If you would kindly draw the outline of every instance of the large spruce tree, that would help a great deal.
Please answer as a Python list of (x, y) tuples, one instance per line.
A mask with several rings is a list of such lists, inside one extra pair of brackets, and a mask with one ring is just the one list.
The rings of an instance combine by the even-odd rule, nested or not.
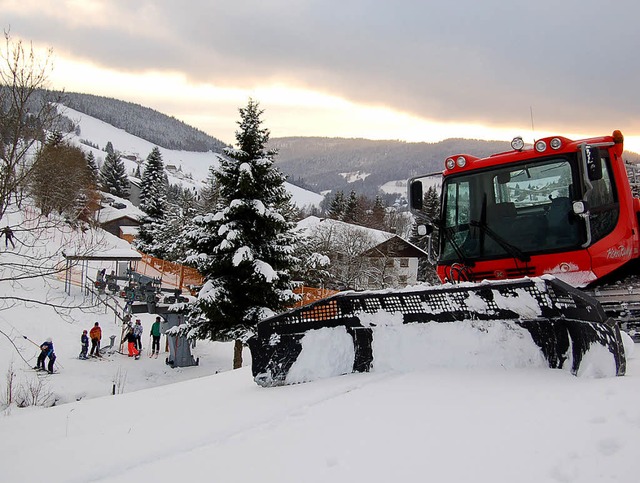
[(250, 99), (247, 106), (239, 109), (241, 119), (236, 133), (237, 149), (226, 149), (226, 155), (215, 174), (219, 197), (217, 210), (194, 218), (193, 224), (186, 232), (188, 247), (186, 260), (203, 274), (205, 282), (190, 318), (188, 330), (191, 336), (216, 340), (245, 340), (254, 332), (257, 321), (283, 309), (295, 299), (290, 286), (290, 270), (295, 262), (292, 252), (296, 242), (291, 214), (290, 196), (284, 188), (285, 176), (273, 165), (276, 152), (264, 150), (269, 137), (268, 129), (262, 128), (260, 104)]
[(157, 146), (152, 149), (147, 158), (141, 181), (139, 208), (146, 213), (142, 220), (136, 240), (136, 247), (145, 253), (162, 258), (164, 254), (159, 244), (158, 244), (165, 220), (167, 208), (167, 185), (162, 156)]

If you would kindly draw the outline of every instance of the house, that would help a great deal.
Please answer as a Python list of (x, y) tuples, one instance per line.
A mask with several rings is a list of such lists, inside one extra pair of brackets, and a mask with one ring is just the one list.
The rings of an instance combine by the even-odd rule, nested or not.
[(328, 269), (334, 282), (339, 288), (359, 290), (391, 288), (403, 288), (417, 283), (418, 263), (420, 258), (428, 256), (426, 252), (396, 234), (368, 228), (335, 220), (311, 216), (299, 221), (298, 227), (302, 234), (308, 238), (317, 252), (327, 256), (332, 260)]
[(145, 216), (144, 212), (135, 206), (128, 200), (123, 199), (107, 193), (103, 193), (100, 209), (96, 213), (96, 220), (100, 227), (106, 231), (120, 238), (124, 238), (131, 233), (131, 227), (136, 228), (140, 226), (140, 221)]

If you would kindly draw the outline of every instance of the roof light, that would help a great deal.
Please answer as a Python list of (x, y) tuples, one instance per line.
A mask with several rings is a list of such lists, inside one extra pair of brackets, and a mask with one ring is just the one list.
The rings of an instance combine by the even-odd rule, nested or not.
[(535, 147), (536, 151), (541, 152), (545, 151), (547, 147), (546, 141), (540, 140), (535, 143)]
[(466, 164), (466, 158), (462, 156), (459, 156), (456, 160), (456, 165), (457, 163), (458, 167), (463, 168)]
[(553, 138), (550, 142), (550, 147), (555, 150), (559, 149), (561, 147), (562, 143), (560, 139), (558, 138)]
[(515, 137), (511, 142), (511, 146), (513, 150), (521, 151), (524, 147), (524, 142), (522, 138), (522, 137), (517, 136), (519, 137)]
[(445, 167), (450, 170), (455, 168), (456, 165), (455, 161), (451, 158), (447, 158), (445, 162)]
[(614, 143), (618, 144), (623, 143), (624, 139), (624, 137), (620, 130), (614, 130), (612, 135), (614, 142)]

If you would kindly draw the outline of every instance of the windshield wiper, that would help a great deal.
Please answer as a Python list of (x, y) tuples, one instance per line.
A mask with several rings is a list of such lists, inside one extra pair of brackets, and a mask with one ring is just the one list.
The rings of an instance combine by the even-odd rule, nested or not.
[(489, 228), (486, 223), (480, 222), (475, 220), (471, 220), (468, 225), (479, 228), (480, 230), (491, 238), (501, 246), (507, 253), (525, 263), (530, 261), (531, 257), (515, 246), (506, 241), (506, 240)]
[(456, 254), (463, 264), (472, 267), (475, 265), (464, 253), (463, 249), (461, 247), (455, 240), (454, 227), (444, 227), (444, 222), (438, 227), (442, 232), (444, 237), (450, 244), (453, 248)]

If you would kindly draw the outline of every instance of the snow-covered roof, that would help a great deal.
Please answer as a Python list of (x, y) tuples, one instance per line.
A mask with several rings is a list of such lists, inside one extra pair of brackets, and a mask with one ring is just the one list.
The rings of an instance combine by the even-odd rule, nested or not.
[(121, 225), (120, 230), (124, 235), (132, 235), (134, 236), (138, 234), (139, 230), (139, 228), (135, 226), (122, 226)]
[(309, 216), (297, 222), (297, 228), (304, 233), (308, 233), (316, 229), (337, 227), (338, 229), (351, 230), (364, 234), (363, 240), (370, 240), (371, 242), (367, 248), (367, 250), (377, 247), (394, 238), (417, 250), (426, 256), (426, 252), (422, 249), (398, 235), (393, 233), (361, 226), (327, 218), (320, 218), (316, 216)]
[[(130, 201), (107, 193), (103, 193), (102, 207), (97, 213), (97, 219), (98, 223), (103, 224), (120, 218), (127, 217), (139, 221), (145, 216), (145, 213), (137, 207), (133, 205)], [(122, 206), (119, 208), (116, 206)]]
[(327, 218), (320, 218), (316, 216), (308, 216), (297, 223), (297, 227), (302, 230), (306, 231), (322, 227), (328, 227), (326, 228), (337, 227), (346, 230), (355, 230), (364, 234), (373, 242), (370, 248), (398, 236), (396, 234), (344, 222)]

